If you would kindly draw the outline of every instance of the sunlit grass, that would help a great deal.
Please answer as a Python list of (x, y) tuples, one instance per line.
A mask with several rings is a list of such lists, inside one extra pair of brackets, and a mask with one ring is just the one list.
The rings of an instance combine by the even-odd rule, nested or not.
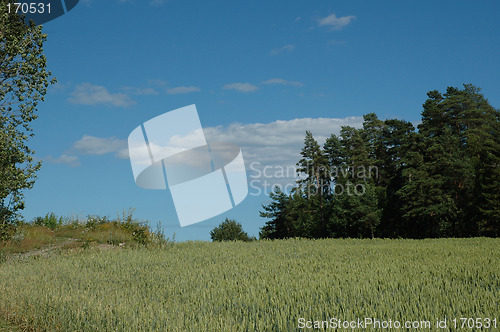
[(296, 330), (298, 319), (319, 320), (332, 318), (351, 319), (370, 317), (381, 319), (415, 320), (462, 317), (498, 317), (500, 286), (500, 239), (471, 239), (403, 240), (309, 240), (263, 241), (248, 243), (186, 243), (174, 244), (163, 250), (142, 249), (111, 251), (88, 250), (78, 254), (20, 262), (0, 264), (0, 307), (20, 324), (46, 330), (75, 331), (176, 331), (191, 330), (214, 331), (241, 331)]
[(127, 212), (123, 212), (123, 216), (112, 220), (106, 217), (91, 215), (84, 219), (77, 219), (58, 217), (52, 212), (43, 217), (39, 217), (30, 223), (23, 224), (17, 228), (15, 233), (9, 240), (0, 242), (0, 254), (24, 253), (38, 249), (53, 246), (64, 248), (83, 247), (87, 248), (93, 244), (106, 244), (133, 247), (141, 245), (158, 246), (169, 242), (159, 230), (152, 232), (147, 223), (135, 219), (132, 214), (132, 209)]

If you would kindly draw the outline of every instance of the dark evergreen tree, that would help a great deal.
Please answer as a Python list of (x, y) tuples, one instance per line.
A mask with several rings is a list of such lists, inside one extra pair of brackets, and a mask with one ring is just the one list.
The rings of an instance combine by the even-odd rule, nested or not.
[[(302, 157), (297, 164), (297, 173), (305, 178), (297, 181), (299, 189), (295, 194), (296, 198), (295, 201), (300, 202), (300, 206), (304, 206), (308, 214), (297, 220), (300, 224), (301, 228), (306, 227), (314, 237), (328, 237), (328, 224), (327, 202), (331, 194), (331, 178), (329, 170), (327, 157), (322, 149), (312, 135), (310, 131), (306, 131), (304, 146), (301, 152)], [(307, 199), (305, 202), (296, 196), (302, 196)], [(317, 221), (313, 224), (311, 220)]]
[[(499, 187), (498, 173), (498, 113), (480, 93), (478, 88), (465, 84), (462, 90), (450, 87), (444, 95), (436, 91), (428, 92), (428, 100), (423, 104), (422, 123), (419, 127), (420, 149), (407, 151), (407, 156), (419, 161), (407, 169), (407, 175), (414, 175), (418, 173), (419, 179), (406, 178), (400, 191), (404, 204), (405, 216), (409, 222), (418, 225), (420, 237), (460, 236), (474, 236), (498, 232), (494, 216), (500, 205), (497, 192)], [(410, 153), (421, 154), (417, 156)]]
[(290, 197), (281, 191), (280, 187), (275, 187), (272, 193), (269, 194), (272, 201), (270, 204), (261, 206), (265, 210), (260, 212), (261, 217), (270, 219), (261, 229), (259, 236), (260, 239), (268, 238), (269, 239), (281, 239), (295, 236), (295, 230), (291, 219), (288, 214)]
[(378, 167), (379, 175), (377, 186), (379, 206), (382, 210), (381, 221), (378, 234), (385, 237), (409, 236), (409, 232), (402, 217), (402, 202), (398, 193), (403, 184), (403, 171), (408, 165), (408, 161), (405, 160), (407, 153), (412, 153), (411, 151), (416, 148), (414, 127), (411, 123), (401, 120), (391, 119), (384, 121), (384, 127), (380, 138), (383, 148), (379, 158), (381, 166)]
[(417, 132), (410, 122), (394, 119), (380, 120), (373, 112), (364, 116), (363, 128), (343, 127), (339, 136), (331, 135), (321, 147), (307, 130), (298, 170), (303, 177), (289, 197), (277, 190), (271, 195), (273, 202), (265, 208), (261, 215), (272, 219), (262, 228), (261, 237), (280, 238), (293, 236), (312, 237), (402, 237), (417, 238), (442, 237), (500, 236), (500, 112), (492, 107), (477, 87), (465, 84), (463, 89), (449, 87), (445, 94), (431, 90), (423, 106), (422, 121)]

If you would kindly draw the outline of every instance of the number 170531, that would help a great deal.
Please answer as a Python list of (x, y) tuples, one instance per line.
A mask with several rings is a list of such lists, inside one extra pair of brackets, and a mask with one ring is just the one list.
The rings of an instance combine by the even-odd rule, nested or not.
[(34, 2), (35, 3), (9, 3), (7, 4), (9, 13), (32, 14), (50, 14), (51, 10), (51, 4), (38, 3)]
[(497, 319), (485, 318), (463, 318), (463, 317), (459, 319), (455, 318), (451, 320), (453, 322), (454, 328), (462, 328), (479, 329), (483, 328), (487, 329), (492, 328), (497, 328)]

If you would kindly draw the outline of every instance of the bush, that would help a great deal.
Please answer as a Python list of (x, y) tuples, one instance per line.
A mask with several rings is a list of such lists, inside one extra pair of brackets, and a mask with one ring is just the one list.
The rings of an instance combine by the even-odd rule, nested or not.
[(150, 237), (149, 246), (153, 248), (164, 248), (171, 245), (175, 243), (175, 233), (173, 234), (172, 239), (166, 237), (162, 227), (161, 222), (158, 222), (157, 225), (156, 230), (150, 233)]
[(121, 228), (131, 233), (135, 241), (140, 244), (145, 245), (149, 244), (150, 236), (150, 232), (146, 222), (138, 221), (133, 217), (133, 213), (134, 209), (129, 209), (128, 213), (123, 212), (123, 220), (118, 217), (115, 223)]
[(99, 226), (103, 225), (110, 222), (107, 216), (103, 216), (103, 217), (96, 215), (90, 215), (86, 217), (88, 218), (87, 219), (85, 224), (85, 228), (89, 230), (94, 230)]
[(244, 241), (250, 241), (252, 240), (247, 233), (243, 231), (242, 225), (234, 220), (229, 220), (231, 219), (226, 218), (224, 222), (222, 222), (219, 226), (214, 228), (210, 233), (212, 241), (237, 241), (235, 240)]
[(61, 217), (57, 218), (55, 214), (56, 213), (51, 212), (46, 214), (45, 217), (36, 217), (32, 223), (36, 226), (44, 226), (49, 228), (53, 230), (62, 225), (63, 225), (64, 221), (63, 217)]

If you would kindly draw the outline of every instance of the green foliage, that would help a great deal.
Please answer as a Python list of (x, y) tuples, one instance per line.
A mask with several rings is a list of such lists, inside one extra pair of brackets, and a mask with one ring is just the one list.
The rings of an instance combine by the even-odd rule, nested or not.
[(59, 226), (63, 225), (64, 221), (63, 217), (61, 217), (57, 218), (55, 214), (56, 213), (50, 212), (52, 213), (48, 213), (43, 217), (36, 217), (32, 223), (36, 226), (44, 226), (49, 228), (53, 230), (57, 228)]
[(93, 230), (97, 229), (97, 227), (105, 224), (110, 222), (110, 221), (107, 216), (90, 215), (86, 217), (85, 224), (85, 228), (89, 230)]
[(172, 239), (166, 237), (165, 233), (162, 226), (161, 222), (158, 222), (157, 226), (155, 231), (151, 232), (150, 239), (149, 247), (154, 248), (158, 248), (162, 249), (167, 247), (175, 243), (175, 233), (173, 234)]
[(13, 224), (9, 224), (5, 223), (4, 224), (0, 224), (0, 242), (5, 241), (6, 241), (11, 238), (14, 234), (16, 230), (16, 228)]
[(0, 265), (0, 316), (10, 317), (22, 327), (42, 331), (297, 331), (298, 319), (319, 320), (335, 317), (347, 320), (370, 317), (380, 320), (430, 320), (434, 325), (436, 318), (471, 317), (485, 317), (498, 318), (500, 287), (498, 275), (500, 268), (500, 239), (476, 238), (472, 239), (389, 240), (324, 239), (320, 240), (295, 239), (251, 242), (191, 242), (175, 244), (167, 250), (86, 250), (76, 254)]
[(166, 238), (160, 223), (157, 230), (152, 233), (147, 222), (137, 220), (133, 215), (133, 209), (128, 212), (124, 212), (122, 217), (111, 220), (107, 216), (89, 215), (85, 219), (57, 217), (54, 212), (48, 213), (43, 217), (37, 217), (29, 224), (22, 225), (15, 230), (8, 240), (0, 241), (0, 247), (10, 252), (26, 252), (35, 249), (57, 245), (62, 242), (69, 241), (76, 247), (90, 248), (95, 245), (106, 244), (122, 247), (135, 247), (142, 246), (154, 248), (164, 248), (173, 243), (174, 239)]
[(136, 242), (143, 245), (147, 245), (149, 242), (151, 234), (150, 233), (149, 228), (145, 222), (139, 221), (133, 217), (133, 213), (134, 209), (129, 209), (128, 213), (123, 212), (123, 216), (120, 220), (119, 216), (115, 222), (119, 227), (131, 233), (133, 237)]
[(212, 241), (249, 241), (251, 240), (246, 232), (243, 231), (242, 225), (234, 220), (231, 220), (227, 218), (221, 224), (213, 229), (210, 234)]
[(42, 27), (32, 25), (26, 26), (18, 14), (9, 14), (5, 7), (7, 2), (3, 0), (0, 3), (0, 236), (4, 238), (11, 234), (11, 229), (18, 217), (17, 211), (24, 209), (23, 190), (32, 188), (35, 178), (35, 173), (41, 166), (40, 162), (35, 162), (32, 156), (34, 152), (27, 146), (28, 140), (33, 134), (30, 124), (37, 117), (36, 110), (38, 103), (43, 101), (49, 84), (56, 82), (50, 79), (51, 73), (46, 71), (46, 59), (43, 53), (43, 44), (46, 39), (46, 35), (42, 33)]
[(310, 131), (306, 131), (306, 135), (304, 141), (304, 146), (301, 152), (302, 157), (297, 164), (297, 173), (306, 175), (306, 179), (296, 181), (309, 195), (323, 195), (329, 193), (330, 178), (328, 175), (327, 160), (325, 155)]
[(395, 119), (380, 120), (373, 112), (364, 116), (363, 128), (342, 127), (339, 136), (331, 135), (321, 148), (310, 132), (306, 132), (301, 158), (297, 164), (299, 173), (305, 178), (298, 181), (290, 196), (277, 190), (270, 195), (272, 202), (263, 208), (260, 216), (269, 219), (261, 229), (260, 237), (269, 239), (295, 237), (319, 238), (328, 237), (408, 237), (412, 238), (445, 237), (500, 236), (500, 112), (492, 107), (480, 92), (479, 88), (464, 84), (464, 89), (448, 88), (445, 94), (434, 91), (429, 92), (427, 101), (423, 104), (422, 121), (417, 132), (411, 123)]
[(409, 224), (413, 224), (418, 237), (500, 235), (500, 195), (498, 189), (500, 185), (499, 169), (500, 161), (500, 131), (499, 112), (492, 107), (480, 92), (480, 89), (471, 85), (464, 85), (464, 89), (449, 87), (444, 95), (435, 90), (428, 93), (428, 99), (424, 104), (422, 119), (417, 136), (418, 149), (412, 149), (412, 153), (406, 157), (408, 166), (404, 171), (403, 185), (398, 192), (402, 201), (402, 217)]
[(294, 227), (292, 223), (292, 219), (289, 212), (290, 203), (290, 199), (286, 194), (281, 191), (279, 187), (275, 187), (273, 191), (270, 195), (270, 197), (273, 201), (268, 205), (262, 205), (264, 211), (259, 212), (261, 217), (271, 219), (261, 229), (259, 236), (260, 239), (282, 239), (292, 237), (294, 237), (295, 233)]

